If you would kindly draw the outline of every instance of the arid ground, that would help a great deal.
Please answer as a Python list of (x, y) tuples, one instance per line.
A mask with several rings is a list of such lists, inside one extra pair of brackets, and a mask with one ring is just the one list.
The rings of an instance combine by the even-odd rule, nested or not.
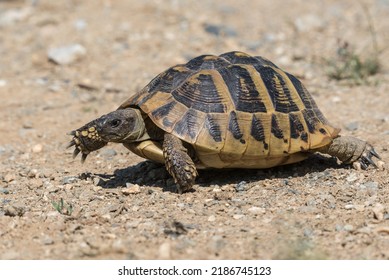
[(0, 0), (0, 259), (389, 259), (389, 171), (370, 168), (362, 172), (337, 163), (336, 159), (314, 154), (303, 163), (263, 170), (202, 170), (193, 191), (180, 195), (174, 192), (173, 181), (163, 167), (138, 157), (120, 145), (111, 144), (89, 156), (84, 164), (72, 157), (72, 149), (65, 149), (72, 137), (66, 134), (97, 117), (116, 109), (122, 102), (145, 86), (153, 77), (167, 68), (202, 54), (217, 54), (237, 50), (265, 57), (302, 80), (327, 118), (345, 134), (368, 140), (385, 161), (389, 163), (389, 0), (310, 1), (192, 0), (103, 1), (49, 0)]

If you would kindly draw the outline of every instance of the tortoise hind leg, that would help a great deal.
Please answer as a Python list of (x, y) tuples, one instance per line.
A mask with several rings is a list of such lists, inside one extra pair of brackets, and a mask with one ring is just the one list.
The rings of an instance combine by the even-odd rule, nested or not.
[(380, 159), (380, 157), (375, 151), (373, 147), (367, 142), (357, 138), (349, 136), (340, 136), (332, 140), (331, 144), (325, 147), (320, 148), (318, 151), (324, 153), (334, 156), (344, 163), (349, 164), (353, 164), (354, 168), (359, 169), (366, 169), (370, 165), (377, 168), (382, 168), (384, 164), (383, 160), (376, 163), (373, 160), (374, 157)]
[(198, 174), (195, 165), (193, 161), (187, 153), (187, 149), (183, 146), (182, 141), (178, 138), (169, 133), (165, 133), (164, 137), (163, 146), (163, 153), (165, 160), (166, 169), (174, 179), (177, 185), (178, 191), (180, 194), (191, 189), (195, 181), (195, 179)]

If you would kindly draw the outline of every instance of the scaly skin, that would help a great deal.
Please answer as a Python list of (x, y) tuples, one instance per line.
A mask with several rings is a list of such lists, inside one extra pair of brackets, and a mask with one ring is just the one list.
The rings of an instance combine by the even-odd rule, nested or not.
[(165, 159), (165, 163), (167, 171), (171, 174), (175, 181), (178, 187), (178, 191), (180, 194), (191, 189), (198, 174), (195, 165), (193, 161), (189, 156), (186, 149), (183, 145), (181, 140), (175, 136), (166, 132), (164, 136), (163, 147), (163, 152)]
[(383, 163), (382, 161), (378, 161), (377, 164), (373, 161), (373, 157), (380, 159), (379, 155), (375, 151), (373, 147), (367, 142), (357, 138), (350, 136), (340, 136), (335, 138), (330, 145), (321, 148), (317, 151), (336, 157), (344, 163), (349, 164), (353, 164), (354, 168), (359, 169), (366, 169), (370, 164), (374, 167), (382, 167)]

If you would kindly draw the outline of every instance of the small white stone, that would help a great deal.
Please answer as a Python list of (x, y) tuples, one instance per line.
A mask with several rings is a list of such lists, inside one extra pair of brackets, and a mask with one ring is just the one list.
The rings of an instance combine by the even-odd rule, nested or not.
[(52, 61), (58, 64), (63, 65), (67, 65), (72, 63), (78, 60), (82, 57), (86, 55), (86, 50), (82, 45), (78, 44), (74, 44), (72, 45), (68, 45), (56, 48), (53, 48), (49, 49), (48, 54), (48, 58)]
[(9, 26), (17, 22), (23, 21), (24, 20), (32, 14), (32, 10), (29, 6), (24, 8), (18, 9), (10, 9), (0, 14), (0, 26)]
[(217, 218), (213, 215), (212, 215), (208, 217), (208, 222), (214, 222), (216, 219)]
[(258, 207), (252, 206), (254, 207), (249, 208), (247, 211), (251, 213), (256, 215), (259, 214), (263, 214), (267, 211), (266, 210), (265, 208)]
[(382, 221), (384, 218), (385, 207), (382, 204), (378, 203), (377, 204), (376, 203), (372, 209), (374, 216), (374, 218), (378, 220), (378, 221)]
[(166, 242), (165, 242), (161, 244), (158, 251), (158, 259), (171, 259), (171, 247), (170, 243)]
[(140, 187), (140, 186), (136, 184), (126, 183), (126, 188), (124, 188), (123, 187), (122, 192), (124, 195), (135, 194), (139, 193), (141, 192)]
[(308, 14), (300, 17), (296, 19), (294, 23), (296, 28), (299, 32), (307, 32), (317, 30), (322, 30), (326, 25), (326, 24), (320, 16), (312, 14)]
[(245, 216), (241, 214), (236, 214), (232, 217), (237, 220), (244, 218), (243, 217)]
[(346, 179), (347, 182), (353, 182), (357, 180), (358, 178), (358, 177), (356, 173), (351, 173)]
[(43, 145), (41, 144), (37, 144), (32, 147), (32, 152), (35, 153), (39, 153), (43, 151)]

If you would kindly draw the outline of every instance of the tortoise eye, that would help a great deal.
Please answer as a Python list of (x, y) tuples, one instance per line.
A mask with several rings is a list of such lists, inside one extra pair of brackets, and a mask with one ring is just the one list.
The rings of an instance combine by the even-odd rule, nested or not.
[(122, 122), (120, 119), (115, 119), (111, 121), (110, 124), (112, 128), (115, 128), (119, 126)]

